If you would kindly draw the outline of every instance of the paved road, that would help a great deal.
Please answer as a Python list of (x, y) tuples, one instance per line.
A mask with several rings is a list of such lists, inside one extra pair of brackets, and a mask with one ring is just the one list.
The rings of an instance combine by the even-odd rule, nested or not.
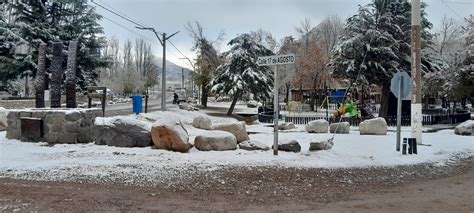
[[(122, 104), (118, 104), (108, 105), (106, 107), (106, 115), (107, 117), (119, 115), (127, 115), (132, 114), (132, 103), (126, 103)], [(159, 99), (149, 99), (148, 106), (148, 112), (151, 112), (161, 110), (161, 98), (157, 98)], [(166, 102), (168, 106), (172, 104), (173, 93), (168, 93)]]

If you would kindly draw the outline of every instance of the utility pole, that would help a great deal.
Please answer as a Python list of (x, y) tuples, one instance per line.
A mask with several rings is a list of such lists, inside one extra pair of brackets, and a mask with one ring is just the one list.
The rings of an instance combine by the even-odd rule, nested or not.
[[(163, 57), (162, 58), (162, 89), (161, 104), (161, 108), (163, 112), (166, 111), (166, 33), (163, 33), (162, 36)], [(157, 36), (158, 38), (160, 37), (158, 36)]]
[(184, 72), (184, 68), (182, 68), (182, 88), (186, 89), (185, 88), (185, 79)]
[(163, 48), (163, 53), (162, 72), (162, 90), (161, 103), (161, 107), (162, 111), (166, 111), (166, 41), (178, 33), (180, 32), (178, 31), (169, 36), (166, 36), (166, 32), (161, 34), (162, 38), (161, 39), (159, 35), (154, 28), (148, 27), (144, 27), (136, 26), (137, 29), (146, 30), (152, 31), (155, 35), (159, 41)]
[(413, 84), (411, 110), (411, 119), (412, 137), (415, 138), (418, 144), (422, 144), (422, 97), (421, 90), (422, 86), (421, 77), (421, 26), (421, 5), (420, 0), (412, 0), (412, 15), (411, 20), (412, 24), (411, 31), (411, 76), (413, 79)]

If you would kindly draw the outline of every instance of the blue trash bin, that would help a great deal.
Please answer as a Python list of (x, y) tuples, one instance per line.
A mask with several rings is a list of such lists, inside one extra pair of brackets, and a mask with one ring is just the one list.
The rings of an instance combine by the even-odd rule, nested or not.
[(142, 103), (143, 96), (132, 96), (132, 100), (133, 110), (132, 108), (133, 113), (139, 114), (139, 113), (143, 112), (143, 108)]

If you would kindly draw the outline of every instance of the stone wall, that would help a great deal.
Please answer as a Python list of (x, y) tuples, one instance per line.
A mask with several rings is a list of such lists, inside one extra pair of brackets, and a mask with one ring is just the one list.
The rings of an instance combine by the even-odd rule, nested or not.
[[(19, 109), (34, 108), (35, 106), (35, 101), (34, 99), (31, 99), (27, 100), (0, 100), (0, 107), (3, 107), (7, 109)], [(86, 95), (80, 95), (76, 96), (76, 98), (78, 105), (80, 105), (84, 104), (87, 108), (87, 105), (88, 99)], [(64, 104), (66, 100), (64, 94), (61, 99), (61, 103)], [(45, 106), (48, 107), (50, 106), (50, 101), (45, 101)], [(111, 100), (112, 100), (112, 96), (107, 96), (107, 102)], [(98, 102), (101, 100), (99, 99), (92, 99), (93, 102)]]
[(102, 110), (94, 108), (90, 109), (53, 109), (45, 108), (43, 109), (28, 109), (10, 110), (7, 117), (8, 124), (6, 137), (9, 139), (20, 139), (21, 133), (21, 117), (42, 118), (43, 137), (42, 141), (50, 143), (82, 143), (93, 142), (93, 130), (95, 118), (102, 115)]

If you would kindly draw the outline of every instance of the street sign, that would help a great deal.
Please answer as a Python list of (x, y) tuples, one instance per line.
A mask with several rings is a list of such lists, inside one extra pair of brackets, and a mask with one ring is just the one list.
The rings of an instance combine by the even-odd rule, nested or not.
[(402, 99), (407, 98), (407, 97), (411, 98), (412, 84), (412, 80), (409, 75), (405, 72), (396, 72), (391, 80), (391, 90), (393, 94), (397, 97), (397, 122), (396, 143), (396, 151), (400, 151), (401, 128), (401, 123), (402, 103)]
[[(398, 98), (410, 98), (407, 100), (411, 100), (412, 84), (412, 80), (410, 76), (409, 76), (407, 72), (398, 72), (394, 74), (392, 79), (391, 80), (391, 90), (394, 95)], [(400, 90), (401, 97), (398, 97), (399, 91), (399, 79), (400, 77), (402, 82), (401, 88), (401, 92)]]
[(291, 64), (295, 63), (295, 55), (293, 54), (287, 54), (285, 55), (278, 55), (262, 57), (258, 57), (257, 62), (258, 65), (261, 66), (279, 65), (284, 64)]
[(288, 54), (284, 55), (278, 55), (262, 57), (258, 57), (257, 62), (258, 66), (274, 66), (274, 115), (273, 119), (274, 123), (274, 143), (273, 147), (274, 151), (274, 155), (278, 155), (278, 132), (279, 128), (278, 125), (279, 113), (279, 109), (278, 92), (279, 84), (277, 76), (278, 70), (278, 65), (287, 64), (291, 64), (295, 63), (295, 55), (293, 54)]

